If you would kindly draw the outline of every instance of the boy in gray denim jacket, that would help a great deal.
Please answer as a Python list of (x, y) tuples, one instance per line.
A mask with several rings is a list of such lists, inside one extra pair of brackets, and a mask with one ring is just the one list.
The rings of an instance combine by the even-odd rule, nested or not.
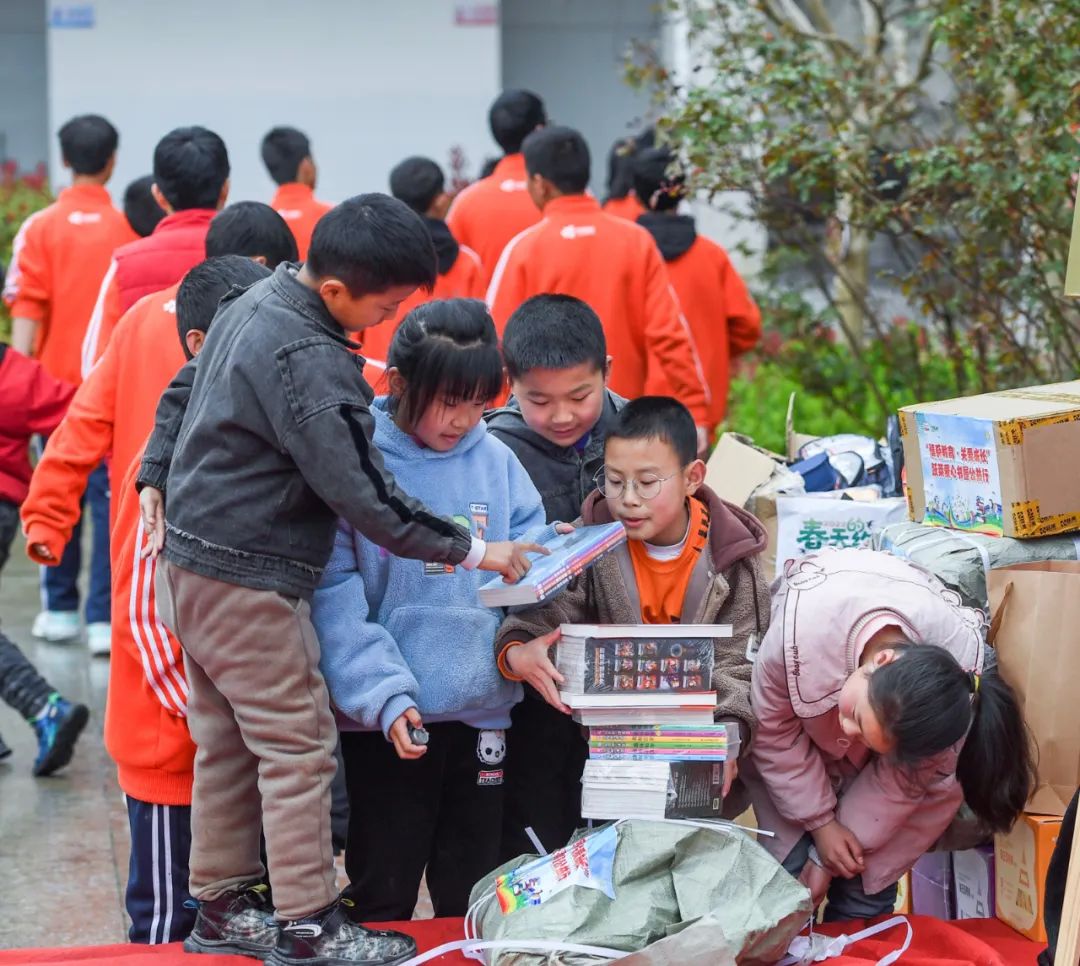
[[(150, 553), (165, 546), (157, 580), (161, 613), (183, 646), (190, 690), (189, 723), (197, 748), (192, 809), (191, 894), (201, 901), (198, 919), (187, 944), (192, 951), (241, 953), (275, 963), (397, 963), (412, 956), (415, 946), (406, 935), (368, 931), (350, 919), (350, 903), (337, 897), (328, 816), (336, 729), (319, 663), (319, 645), (310, 621), (309, 600), (330, 554), (337, 516), (397, 556), (496, 570), (515, 580), (529, 568), (525, 553), (538, 547), (510, 542), (485, 544), (461, 526), (436, 516), (397, 487), (372, 442), (371, 390), (362, 373), (363, 360), (348, 336), (393, 317), (402, 299), (435, 280), (435, 253), (423, 223), (407, 206), (384, 195), (368, 194), (344, 202), (320, 219), (305, 266), (283, 265), (269, 278), (223, 300), (203, 350), (164, 394), (139, 474), (144, 519), (152, 535)], [(259, 827), (264, 829), (278, 923), (268, 917), (269, 903), (259, 851)], [(162, 491), (168, 496), (167, 523), (163, 515)]]

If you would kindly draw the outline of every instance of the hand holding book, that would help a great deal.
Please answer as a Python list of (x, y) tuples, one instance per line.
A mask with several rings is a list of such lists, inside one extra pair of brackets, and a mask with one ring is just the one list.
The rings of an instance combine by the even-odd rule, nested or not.
[(569, 715), (570, 710), (559, 697), (559, 687), (566, 682), (551, 660), (550, 649), (559, 639), (562, 630), (557, 627), (554, 631), (526, 643), (511, 644), (506, 650), (505, 661), (507, 667), (515, 677), (529, 684), (553, 707)]
[(479, 569), (501, 573), (505, 583), (512, 584), (520, 580), (531, 569), (532, 563), (528, 558), (529, 553), (549, 555), (551, 550), (540, 544), (527, 542), (497, 541), (499, 542), (487, 542), (484, 557), (479, 565)]

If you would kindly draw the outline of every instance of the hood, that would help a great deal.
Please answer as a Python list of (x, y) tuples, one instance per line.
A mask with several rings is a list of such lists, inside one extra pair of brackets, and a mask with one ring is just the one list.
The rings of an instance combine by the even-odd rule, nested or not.
[(694, 218), (687, 215), (673, 215), (650, 212), (646, 212), (638, 217), (637, 222), (652, 234), (665, 261), (669, 262), (684, 254), (693, 244), (697, 236)]
[[(710, 549), (715, 570), (721, 573), (745, 558), (764, 552), (768, 543), (766, 531), (758, 519), (747, 511), (723, 500), (708, 487), (703, 485), (694, 497), (705, 504), (710, 513)], [(586, 499), (582, 512), (583, 523), (587, 525), (612, 522), (613, 518), (605, 500), (597, 489)]]
[(437, 257), (439, 275), (444, 275), (449, 272), (455, 263), (459, 253), (459, 246), (444, 221), (425, 217), (424, 220), (431, 235)]
[(486, 435), (487, 429), (482, 419), (451, 451), (442, 452), (431, 449), (417, 442), (414, 437), (402, 431), (396, 424), (391, 416), (389, 407), (390, 397), (385, 395), (376, 398), (371, 405), (371, 412), (375, 419), (375, 431), (373, 435), (373, 441), (384, 454), (398, 458), (436, 460), (460, 457), (480, 443)]

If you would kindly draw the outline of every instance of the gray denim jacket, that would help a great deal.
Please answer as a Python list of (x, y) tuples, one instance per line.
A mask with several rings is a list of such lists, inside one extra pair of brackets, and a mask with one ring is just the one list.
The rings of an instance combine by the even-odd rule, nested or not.
[(362, 374), (362, 359), (317, 294), (296, 279), (296, 266), (281, 265), (272, 276), (223, 300), (200, 355), (185, 366), (163, 396), (137, 481), (166, 491), (166, 559), (180, 567), (224, 582), (310, 598), (331, 552), (336, 521), (340, 516), (373, 542), (402, 557), (457, 564), (467, 556), (473, 541), (466, 529), (433, 513), (399, 489), (371, 440), (374, 423), (368, 408), (374, 395)]

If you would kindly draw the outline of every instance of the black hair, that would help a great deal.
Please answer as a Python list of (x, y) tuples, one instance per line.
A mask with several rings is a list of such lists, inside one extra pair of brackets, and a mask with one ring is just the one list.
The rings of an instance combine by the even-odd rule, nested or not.
[(411, 285), (431, 290), (437, 277), (437, 261), (431, 236), (423, 219), (405, 204), (385, 194), (369, 193), (347, 199), (327, 213), (316, 223), (308, 254), (307, 269), (318, 278), (334, 277), (340, 279), (354, 297), (385, 291), (391, 287)]
[(75, 174), (96, 175), (103, 171), (116, 151), (118, 144), (118, 132), (110, 122), (101, 116), (91, 114), (78, 116), (67, 121), (60, 129), (58, 133), (62, 157)]
[(540, 129), (527, 137), (523, 145), (526, 167), (529, 177), (538, 174), (553, 184), (562, 194), (581, 194), (586, 190), (590, 175), (590, 156), (588, 147), (582, 135), (577, 131), (567, 127), (555, 126)]
[(262, 256), (271, 270), (281, 263), (298, 261), (298, 253), (295, 238), (284, 219), (268, 205), (252, 201), (242, 201), (227, 206), (212, 219), (205, 241), (205, 250), (208, 258), (226, 255), (241, 255), (250, 258)]
[(186, 343), (187, 332), (194, 330), (208, 331), (215, 316), (220, 300), (233, 289), (237, 287), (245, 288), (271, 274), (269, 269), (250, 259), (239, 255), (231, 254), (206, 259), (189, 270), (180, 283), (176, 299), (177, 328), (183, 349), (188, 359), (192, 358)]
[(272, 128), (264, 137), (261, 144), (261, 157), (272, 179), (279, 185), (296, 181), (300, 164), (306, 158), (311, 156), (310, 142), (306, 135), (295, 128), (284, 126)]
[(653, 146), (655, 142), (655, 129), (650, 126), (637, 135), (622, 137), (614, 143), (608, 154), (607, 200), (618, 200), (626, 197), (634, 186), (633, 179), (633, 162), (638, 153)]
[(132, 181), (125, 190), (123, 198), (123, 207), (124, 213), (133, 230), (141, 237), (147, 237), (166, 214), (154, 198), (151, 190), (154, 180), (153, 175), (146, 175)]
[(640, 151), (632, 160), (633, 187), (641, 203), (648, 209), (661, 211), (674, 210), (685, 195), (685, 176), (673, 152), (668, 147), (655, 147)]
[(656, 439), (672, 447), (682, 466), (687, 466), (697, 458), (698, 448), (697, 431), (693, 417), (687, 408), (674, 398), (662, 396), (644, 396), (631, 401), (619, 412), (607, 436), (608, 443), (612, 439)]
[(214, 208), (218, 205), (222, 189), (230, 174), (230, 167), (226, 146), (218, 135), (204, 127), (193, 126), (174, 129), (158, 142), (154, 152), (153, 172), (156, 185), (174, 210)]
[(487, 177), (494, 173), (494, 171), (501, 159), (496, 157), (487, 157), (481, 166), (478, 177), (480, 179)]
[(489, 111), (489, 126), (494, 139), (506, 154), (513, 154), (519, 152), (526, 137), (535, 130), (547, 123), (546, 109), (540, 97), (531, 91), (520, 89), (506, 90), (496, 98)]
[(573, 296), (562, 294), (540, 294), (527, 299), (511, 315), (504, 330), (502, 347), (505, 366), (512, 380), (535, 369), (565, 369), (591, 362), (598, 371), (605, 372), (607, 367), (607, 349), (605, 336), (599, 317), (587, 303)]
[(387, 368), (396, 368), (405, 379), (407, 387), (403, 396), (394, 400), (394, 406), (407, 424), (414, 424), (437, 398), (460, 400), (471, 399), (487, 403), (496, 398), (503, 389), (503, 370), (495, 325), (484, 302), (479, 299), (457, 299), (428, 301), (409, 312), (397, 327), (388, 351)]
[(389, 182), (391, 194), (421, 215), (425, 215), (434, 201), (445, 189), (445, 178), (442, 170), (436, 162), (426, 157), (411, 156), (394, 167), (390, 174)]
[(901, 643), (892, 646), (898, 657), (870, 674), (868, 699), (883, 728), (896, 744), (892, 754), (899, 764), (913, 766), (946, 750), (966, 737), (958, 759), (956, 773), (968, 806), (993, 832), (1008, 831), (1025, 806), (1034, 787), (1035, 772), (1031, 745), (1015, 693), (993, 668), (977, 678), (963, 670), (953, 654), (938, 646)]

